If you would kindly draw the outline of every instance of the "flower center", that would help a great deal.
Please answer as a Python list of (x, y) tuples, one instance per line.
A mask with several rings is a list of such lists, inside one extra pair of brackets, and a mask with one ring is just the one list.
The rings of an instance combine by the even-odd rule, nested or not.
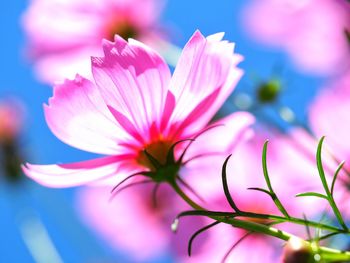
[(139, 152), (137, 159), (137, 162), (142, 165), (148, 168), (150, 168), (151, 171), (155, 171), (156, 169), (152, 163), (149, 158), (145, 153), (144, 151), (145, 151), (157, 160), (161, 165), (165, 165), (167, 160), (166, 161), (167, 156), (172, 144), (170, 141), (160, 140), (149, 144), (145, 146), (143, 150)]
[(121, 19), (118, 21), (114, 21), (107, 25), (106, 34), (105, 38), (109, 40), (114, 41), (114, 37), (116, 34), (120, 36), (124, 39), (126, 40), (129, 38), (136, 38), (138, 34), (138, 31), (136, 27), (132, 25), (132, 23), (126, 19)]

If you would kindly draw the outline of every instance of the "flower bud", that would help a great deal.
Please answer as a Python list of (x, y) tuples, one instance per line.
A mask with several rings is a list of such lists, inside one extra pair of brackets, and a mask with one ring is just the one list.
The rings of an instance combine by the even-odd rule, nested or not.
[(273, 79), (268, 81), (260, 83), (258, 86), (257, 91), (257, 98), (260, 103), (271, 103), (275, 102), (281, 90), (281, 84), (279, 80)]
[(312, 263), (316, 262), (315, 259), (314, 254), (311, 247), (309, 243), (297, 237), (291, 237), (284, 248), (282, 258), (282, 262), (285, 263)]

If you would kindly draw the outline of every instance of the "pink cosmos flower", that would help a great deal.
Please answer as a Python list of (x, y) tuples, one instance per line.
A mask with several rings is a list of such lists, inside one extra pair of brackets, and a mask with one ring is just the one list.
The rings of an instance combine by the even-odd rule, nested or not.
[[(52, 165), (37, 165), (27, 164), (22, 168), (28, 176), (41, 184), (52, 187), (70, 187), (100, 181), (109, 181), (115, 185), (131, 174), (143, 172), (154, 181), (174, 181), (185, 160), (178, 157), (183, 153), (186, 141), (180, 141), (196, 137), (205, 130), (209, 121), (234, 88), (243, 71), (235, 67), (242, 57), (233, 53), (234, 44), (221, 40), (224, 34), (217, 34), (204, 38), (198, 30), (188, 42), (183, 51), (172, 77), (169, 68), (161, 57), (150, 48), (135, 40), (126, 41), (119, 36), (115, 36), (115, 42), (103, 41), (104, 57), (92, 57), (93, 82), (78, 75), (74, 80), (67, 80), (54, 88), (54, 96), (45, 107), (45, 115), (49, 127), (58, 138), (73, 147), (108, 156), (76, 163)], [(247, 113), (234, 113), (215, 123), (225, 125), (213, 128), (215, 141), (214, 143), (212, 133), (208, 132), (199, 137), (212, 136), (207, 148), (203, 143), (199, 148), (202, 155), (215, 152), (225, 154), (232, 149), (253, 121), (253, 117)], [(187, 160), (199, 156), (191, 154), (196, 152), (193, 147), (185, 156)]]
[[(177, 214), (190, 208), (166, 185), (161, 185), (156, 195), (156, 206), (153, 197), (154, 186), (145, 185), (127, 189), (116, 196), (114, 202), (108, 202), (110, 195), (110, 190), (105, 187), (85, 187), (78, 191), (77, 208), (83, 221), (91, 228), (111, 247), (117, 250), (121, 249), (129, 254), (133, 260), (141, 261), (153, 258), (168, 250), (177, 257), (186, 255), (186, 243), (192, 233), (202, 226), (204, 220), (196, 218), (184, 221), (180, 230), (175, 236), (170, 230), (170, 226)], [(187, 172), (195, 174), (200, 173), (207, 178), (208, 173), (219, 171), (226, 156), (239, 144), (251, 135), (251, 130), (241, 131), (241, 136), (237, 136), (238, 131), (231, 125), (229, 129), (223, 126), (210, 130), (196, 139), (188, 151), (189, 156), (199, 156), (205, 152), (209, 155), (204, 161), (211, 169), (204, 171), (201, 167), (183, 168), (184, 180), (188, 179)], [(214, 174), (211, 179), (220, 182), (220, 174)], [(199, 241), (195, 248), (202, 247)], [(226, 148), (224, 152), (216, 152)]]
[[(233, 244), (247, 233), (223, 224), (215, 227), (200, 235), (194, 242), (191, 259), (187, 256), (186, 249), (190, 235), (206, 224), (212, 223), (209, 219), (198, 217), (181, 219), (176, 235), (170, 232), (170, 225), (177, 213), (191, 209), (179, 201), (177, 196), (166, 188), (161, 189), (157, 194), (159, 202), (157, 207), (152, 206), (152, 189), (144, 186), (140, 188), (131, 188), (121, 193), (113, 203), (107, 202), (109, 193), (105, 188), (83, 188), (78, 195), (78, 209), (84, 222), (96, 232), (108, 244), (113, 248), (123, 250), (136, 260), (144, 260), (152, 258), (165, 250), (170, 250), (171, 254), (176, 258), (176, 262), (220, 262)], [(301, 217), (302, 210), (311, 216), (322, 210), (323, 206), (315, 200), (305, 199), (295, 200), (294, 195), (303, 190), (303, 186), (314, 174), (315, 167), (305, 160), (298, 153), (285, 136), (275, 135), (271, 140), (268, 152), (268, 165), (274, 188), (290, 213)], [(261, 153), (264, 137), (260, 134), (249, 141), (236, 146), (234, 154), (230, 160), (228, 170), (231, 194), (241, 209), (248, 211), (279, 214), (270, 197), (258, 192), (245, 190), (249, 187), (265, 187), (261, 166)], [(186, 173), (190, 183), (205, 200), (204, 207), (212, 208), (216, 211), (232, 211), (224, 197), (220, 177), (222, 164), (226, 156), (208, 156), (189, 163)], [(226, 262), (277, 262), (282, 250), (282, 242), (262, 235), (255, 234), (244, 240), (232, 253)], [(293, 229), (294, 233), (305, 234), (304, 227)], [(202, 145), (203, 141), (193, 142)], [(202, 180), (205, 173), (206, 180)], [(295, 162), (301, 165), (294, 166)], [(213, 129), (212, 134), (217, 133)]]
[(157, 28), (157, 22), (161, 10), (162, 2), (157, 0), (76, 0), (72, 1), (68, 0), (32, 0), (28, 9), (24, 14), (22, 23), (25, 31), (28, 37), (28, 45), (27, 49), (30, 57), (34, 60), (37, 73), (41, 80), (50, 83), (67, 78), (74, 78), (74, 74), (78, 72), (87, 78), (91, 76), (89, 59), (91, 55), (101, 56), (100, 45), (102, 39), (107, 39), (112, 41), (115, 34), (119, 35), (125, 39), (129, 38), (135, 38), (147, 43), (154, 44), (162, 33)]
[(309, 72), (319, 74), (327, 74), (338, 73), (349, 66), (349, 56), (350, 58), (349, 44), (345, 36), (345, 28), (349, 30), (350, 20), (350, 6), (346, 1), (340, 0), (305, 0), (301, 1), (285, 0), (255, 0), (244, 10), (244, 23), (253, 36), (269, 45), (283, 48), (288, 52), (296, 65), (302, 69)]

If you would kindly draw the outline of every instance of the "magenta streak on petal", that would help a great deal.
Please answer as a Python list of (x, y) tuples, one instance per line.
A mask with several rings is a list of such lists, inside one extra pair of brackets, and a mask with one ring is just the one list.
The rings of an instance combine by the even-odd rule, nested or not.
[(144, 140), (140, 134), (137, 131), (133, 125), (129, 120), (129, 119), (125, 117), (125, 116), (109, 105), (107, 105), (108, 108), (115, 118), (120, 125), (135, 139), (142, 144), (144, 144)]
[(149, 135), (148, 139), (149, 141), (153, 141), (153, 139), (158, 139), (160, 135), (160, 132), (158, 127), (156, 123), (154, 121), (150, 126), (148, 131)]
[[(122, 162), (126, 160), (124, 156), (109, 156), (81, 162), (67, 164), (53, 165), (33, 165), (28, 163), (24, 166), (22, 168), (26, 175), (38, 182), (46, 186), (53, 187), (62, 187), (75, 186), (92, 182), (110, 177), (116, 175), (118, 168)], [(120, 180), (124, 179), (121, 176)]]
[[(214, 102), (218, 96), (221, 89), (221, 87), (219, 87), (201, 101), (192, 111), (186, 118), (185, 120), (181, 122), (181, 123), (178, 128), (173, 131), (175, 132), (169, 131), (174, 135), (181, 134), (187, 128), (201, 116)], [(199, 127), (197, 128), (201, 128), (203, 127)]]
[(92, 169), (97, 168), (102, 166), (114, 163), (124, 159), (124, 155), (119, 155), (117, 156), (111, 156), (99, 158), (91, 160), (84, 161), (76, 163), (58, 164), (57, 163), (58, 166), (66, 169), (70, 169), (74, 170), (75, 169), (83, 169), (81, 168)]
[(160, 129), (161, 129), (162, 132), (166, 127), (172, 114), (175, 107), (175, 102), (176, 104), (175, 97), (170, 90), (169, 92), (168, 90), (167, 96), (165, 102), (164, 109), (162, 117)]

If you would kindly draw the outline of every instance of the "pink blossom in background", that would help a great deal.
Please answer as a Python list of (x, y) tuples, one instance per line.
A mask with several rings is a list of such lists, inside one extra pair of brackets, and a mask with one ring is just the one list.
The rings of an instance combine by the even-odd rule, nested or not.
[(267, 44), (275, 47), (279, 47), (287, 51), (296, 65), (307, 72), (319, 74), (332, 74), (341, 72), (349, 66), (350, 56), (349, 44), (345, 36), (345, 29), (350, 29), (350, 4), (343, 0), (305, 0), (301, 1), (287, 0), (253, 0), (245, 9), (243, 13), (244, 23), (250, 34), (259, 40)]
[(27, 10), (23, 16), (22, 23), (28, 38), (27, 51), (30, 58), (34, 61), (38, 77), (43, 81), (50, 83), (68, 78), (73, 78), (77, 72), (85, 77), (91, 77), (91, 70), (90, 55), (99, 56), (104, 54), (100, 52), (101, 40), (106, 39), (113, 41), (114, 35), (117, 34), (126, 39), (130, 37), (155, 45), (157, 41), (162, 35), (158, 22), (162, 4), (161, 0), (66, 0), (32, 0)]
[[(172, 77), (169, 68), (161, 57), (150, 48), (135, 40), (126, 41), (119, 36), (115, 36), (115, 42), (104, 41), (103, 48), (105, 57), (92, 57), (92, 67), (95, 83), (80, 76), (72, 80), (67, 80), (54, 88), (54, 96), (45, 107), (45, 115), (49, 127), (58, 138), (73, 147), (108, 156), (76, 163), (52, 165), (37, 165), (27, 164), (23, 168), (27, 175), (41, 184), (52, 187), (66, 187), (87, 184), (98, 181), (111, 183), (115, 185), (133, 173), (150, 170), (154, 168), (144, 153), (145, 149), (163, 164), (170, 148), (174, 143), (184, 139), (192, 138), (203, 130), (234, 88), (242, 73), (236, 66), (242, 58), (233, 53), (234, 44), (221, 40), (224, 34), (217, 34), (204, 38), (198, 30), (188, 42), (183, 51)], [(215, 133), (215, 147), (207, 148), (201, 145), (201, 154), (214, 152), (226, 155), (246, 131), (254, 119), (250, 114), (241, 112), (232, 114), (217, 122), (225, 125), (212, 129)], [(176, 150), (175, 155), (180, 155), (181, 145)], [(191, 159), (194, 155), (187, 154), (185, 159)]]
[(340, 159), (346, 159), (350, 160), (350, 142), (348, 138), (350, 131), (350, 71), (348, 73), (327, 85), (329, 86), (321, 90), (309, 107), (309, 118), (311, 127), (318, 137), (322, 136), (326, 136), (326, 141), (330, 146), (338, 154)]
[(174, 214), (173, 205), (179, 206), (180, 202), (176, 203), (172, 202), (174, 196), (168, 197), (174, 192), (170, 189), (164, 193), (163, 192), (157, 194), (158, 207), (154, 207), (152, 200), (152, 188), (145, 186), (135, 186), (120, 193), (113, 201), (109, 202), (110, 196), (110, 189), (105, 187), (87, 187), (83, 188), (78, 191), (78, 198), (77, 207), (83, 221), (98, 234), (107, 245), (117, 250), (121, 250), (127, 253), (135, 260), (140, 261), (161, 255), (169, 247), (171, 231), (170, 226), (172, 219), (169, 214), (174, 218), (177, 214)]
[(18, 101), (13, 99), (0, 100), (0, 143), (6, 141), (13, 141), (19, 134), (21, 130), (23, 122), (23, 114), (24, 112), (22, 104)]
[[(325, 140), (325, 144), (329, 151), (337, 161), (337, 165), (341, 161), (345, 160), (345, 168), (349, 174), (350, 164), (350, 143), (349, 139), (350, 129), (350, 77), (349, 72), (321, 90), (309, 107), (309, 119), (311, 128), (317, 137), (326, 136)], [(339, 175), (336, 194), (337, 192), (340, 202), (347, 213), (347, 216), (350, 216), (350, 208), (348, 204), (350, 180), (349, 175), (344, 172)], [(344, 196), (348, 196), (345, 199)]]
[(86, 187), (79, 190), (77, 198), (77, 209), (84, 223), (94, 231), (104, 242), (108, 246), (116, 250), (125, 252), (132, 261), (143, 262), (146, 260), (150, 260), (170, 251), (174, 254), (182, 251), (183, 255), (186, 250), (186, 243), (192, 233), (200, 225), (200, 220), (192, 220), (192, 225), (187, 224), (187, 231), (182, 235), (175, 235), (170, 228), (172, 222), (179, 212), (189, 209), (168, 185), (161, 185), (157, 192), (156, 198), (157, 202), (155, 207), (152, 196), (153, 187), (143, 185), (132, 187), (118, 194), (113, 201), (109, 202), (110, 194), (110, 189), (105, 187)]

